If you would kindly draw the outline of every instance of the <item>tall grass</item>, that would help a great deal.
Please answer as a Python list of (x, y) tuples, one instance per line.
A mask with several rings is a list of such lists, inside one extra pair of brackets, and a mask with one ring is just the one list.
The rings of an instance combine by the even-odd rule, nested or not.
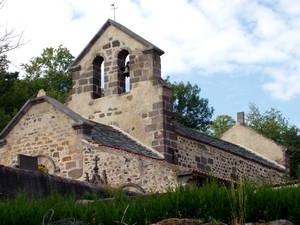
[(20, 193), (15, 199), (4, 199), (0, 200), (0, 225), (23, 224), (33, 225), (67, 224), (71, 222), (80, 221), (93, 225), (104, 224), (106, 225), (113, 224), (113, 221), (122, 221), (128, 224), (150, 224), (164, 219), (176, 217), (179, 218), (195, 218), (207, 222), (217, 221), (235, 225), (247, 222), (256, 222), (260, 220), (269, 221), (279, 219), (286, 219), (292, 221), (295, 225), (300, 224), (300, 187), (284, 187), (275, 189), (267, 185), (256, 187), (253, 183), (245, 182), (235, 186), (227, 186), (218, 184), (216, 181), (204, 184), (199, 188), (195, 186), (185, 186), (179, 185), (173, 190), (168, 190), (163, 194), (155, 194), (147, 196), (137, 196), (133, 198), (128, 197), (124, 192), (118, 192), (110, 193), (115, 200), (111, 201), (99, 199), (94, 195), (84, 194), (85, 197), (93, 198), (95, 202), (88, 204), (78, 204), (75, 195), (64, 196), (53, 194), (45, 199), (39, 199), (27, 198), (24, 194)]

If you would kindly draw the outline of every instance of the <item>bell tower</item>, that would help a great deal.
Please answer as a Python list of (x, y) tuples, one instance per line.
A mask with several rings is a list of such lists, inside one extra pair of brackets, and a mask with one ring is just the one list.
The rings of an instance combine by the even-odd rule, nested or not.
[(70, 69), (73, 73), (73, 87), (66, 104), (70, 108), (82, 116), (96, 122), (116, 126), (138, 140), (142, 143), (164, 154), (168, 157), (168, 149), (177, 147), (176, 137), (174, 137), (172, 122), (173, 115), (172, 106), (172, 91), (165, 83), (161, 77), (161, 56), (165, 52), (144, 39), (122, 25), (109, 19), (96, 34), (75, 60)]

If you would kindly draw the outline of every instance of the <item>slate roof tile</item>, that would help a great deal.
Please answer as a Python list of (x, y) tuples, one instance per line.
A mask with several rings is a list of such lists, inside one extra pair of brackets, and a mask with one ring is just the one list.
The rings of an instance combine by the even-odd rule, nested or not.
[(92, 137), (93, 141), (107, 146), (115, 148), (120, 149), (133, 153), (145, 156), (156, 159), (162, 160), (163, 158), (152, 150), (151, 150), (144, 146), (140, 144), (126, 135), (116, 129), (112, 127), (97, 123), (92, 130)]

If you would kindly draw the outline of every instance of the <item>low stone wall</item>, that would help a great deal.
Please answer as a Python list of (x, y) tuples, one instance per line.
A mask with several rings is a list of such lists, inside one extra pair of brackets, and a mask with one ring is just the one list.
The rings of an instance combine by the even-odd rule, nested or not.
[(73, 192), (79, 198), (83, 193), (87, 192), (100, 194), (104, 194), (104, 191), (99, 188), (95, 188), (84, 182), (68, 179), (63, 178), (56, 176), (28, 170), (23, 170), (16, 168), (6, 167), (0, 164), (0, 198), (12, 198), (16, 197), (19, 192), (22, 191), (29, 196), (38, 198), (42, 197), (46, 197), (53, 193), (58, 193), (62, 195), (70, 194)]

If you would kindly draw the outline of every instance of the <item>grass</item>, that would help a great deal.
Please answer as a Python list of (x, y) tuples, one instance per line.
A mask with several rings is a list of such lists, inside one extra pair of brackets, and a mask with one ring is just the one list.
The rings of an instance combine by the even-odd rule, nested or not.
[(279, 219), (288, 219), (296, 225), (300, 223), (300, 187), (285, 187), (274, 189), (268, 185), (264, 185), (257, 187), (252, 183), (245, 181), (239, 185), (227, 187), (214, 182), (204, 184), (201, 188), (177, 185), (179, 186), (174, 190), (168, 190), (163, 194), (155, 194), (147, 196), (137, 196), (133, 198), (128, 197), (124, 192), (112, 192), (113, 201), (109, 201), (97, 198), (97, 196), (86, 193), (81, 197), (95, 200), (89, 204), (78, 204), (75, 195), (64, 196), (53, 194), (46, 198), (42, 199), (27, 198), (22, 192), (14, 199), (4, 199), (0, 200), (0, 224), (5, 225), (22, 224), (35, 225), (70, 224), (81, 221), (93, 225), (104, 224), (106, 225), (113, 224), (113, 221), (122, 221), (128, 224), (150, 224), (164, 219), (173, 218), (192, 218), (199, 219), (205, 222), (212, 222), (216, 221), (236, 225), (246, 222), (256, 222), (261, 220), (268, 221)]

